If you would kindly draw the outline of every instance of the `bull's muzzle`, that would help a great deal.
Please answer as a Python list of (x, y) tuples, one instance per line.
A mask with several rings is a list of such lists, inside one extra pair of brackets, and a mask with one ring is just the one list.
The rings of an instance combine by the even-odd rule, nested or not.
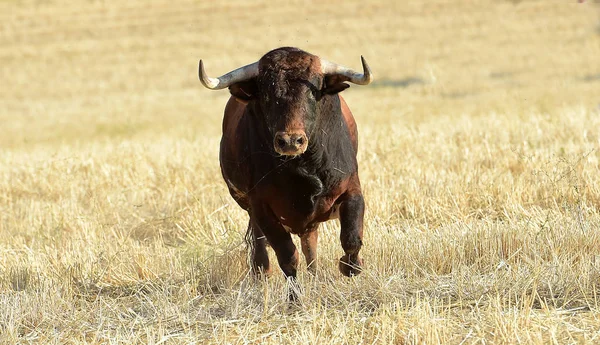
[(289, 155), (294, 156), (299, 155), (305, 152), (308, 146), (308, 139), (304, 131), (298, 131), (288, 132), (280, 131), (275, 134), (274, 139), (274, 148), (276, 152), (282, 155)]

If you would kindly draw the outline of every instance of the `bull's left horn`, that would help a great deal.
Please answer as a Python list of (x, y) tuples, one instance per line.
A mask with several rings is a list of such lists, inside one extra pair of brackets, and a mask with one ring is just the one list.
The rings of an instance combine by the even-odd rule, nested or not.
[(363, 69), (363, 73), (357, 72), (349, 68), (329, 61), (321, 58), (321, 70), (324, 75), (339, 75), (345, 77), (346, 80), (355, 84), (362, 85), (367, 85), (372, 81), (373, 77), (371, 70), (363, 56), (361, 58)]
[(253, 63), (239, 68), (217, 78), (208, 77), (204, 69), (204, 66), (202, 60), (200, 60), (198, 73), (200, 82), (207, 88), (215, 90), (224, 89), (235, 83), (243, 81), (248, 80), (258, 75), (258, 62)]

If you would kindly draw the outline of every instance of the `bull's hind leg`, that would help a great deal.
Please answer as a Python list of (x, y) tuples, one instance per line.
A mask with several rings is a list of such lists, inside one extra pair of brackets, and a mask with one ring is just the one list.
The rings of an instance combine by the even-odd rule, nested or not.
[(308, 271), (312, 274), (316, 274), (317, 262), (317, 257), (318, 225), (316, 225), (305, 233), (301, 237), (301, 243), (302, 251), (305, 257)]
[(361, 272), (362, 261), (359, 256), (359, 252), (362, 246), (364, 209), (365, 209), (363, 196), (359, 188), (358, 191), (351, 192), (347, 192), (340, 206), (340, 217), (341, 229), (340, 236), (341, 244), (345, 254), (340, 260), (339, 265), (339, 270), (346, 276), (354, 276)]
[(252, 269), (255, 275), (259, 276), (265, 274), (267, 277), (271, 272), (269, 259), (266, 247), (267, 245), (267, 239), (259, 227), (250, 220), (249, 223), (247, 233), (247, 241), (248, 241), (251, 253)]

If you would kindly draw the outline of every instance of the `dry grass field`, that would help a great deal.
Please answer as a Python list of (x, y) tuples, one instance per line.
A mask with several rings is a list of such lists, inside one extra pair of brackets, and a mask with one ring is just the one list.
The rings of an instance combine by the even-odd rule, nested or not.
[[(569, 0), (417, 0), (374, 3), (298, 1), (275, 5), (267, 1), (65, 1), (1, 0), (0, 15), (0, 344), (543, 344), (600, 343), (600, 9), (598, 2)], [(248, 218), (228, 194), (219, 172), (218, 157), (222, 112), (229, 92), (205, 90), (197, 80), (197, 62), (200, 57), (213, 77), (253, 61), (274, 47), (292, 45), (359, 70), (361, 53), (372, 67), (376, 81), (367, 87), (353, 86), (343, 93), (358, 121), (360, 136), (359, 165), (367, 206), (364, 250), (365, 272), (350, 280), (337, 271), (337, 260), (342, 254), (337, 221), (321, 226), (318, 275), (309, 276), (303, 263), (298, 276), (303, 289), (299, 305), (288, 305), (285, 281), (279, 273), (265, 281), (255, 281), (249, 272), (243, 236)]]

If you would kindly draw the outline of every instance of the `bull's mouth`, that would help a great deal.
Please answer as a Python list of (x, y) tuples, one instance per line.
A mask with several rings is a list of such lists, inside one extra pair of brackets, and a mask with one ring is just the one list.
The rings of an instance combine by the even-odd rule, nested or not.
[(273, 142), (274, 149), (278, 154), (288, 156), (297, 156), (303, 154), (306, 150), (308, 146), (308, 139), (304, 131), (300, 131), (288, 132), (280, 131), (275, 134)]
[(294, 157), (298, 156), (302, 154), (307, 150), (305, 149), (301, 150), (287, 149), (283, 149), (275, 148), (275, 151), (279, 154), (283, 156), (287, 156)]

